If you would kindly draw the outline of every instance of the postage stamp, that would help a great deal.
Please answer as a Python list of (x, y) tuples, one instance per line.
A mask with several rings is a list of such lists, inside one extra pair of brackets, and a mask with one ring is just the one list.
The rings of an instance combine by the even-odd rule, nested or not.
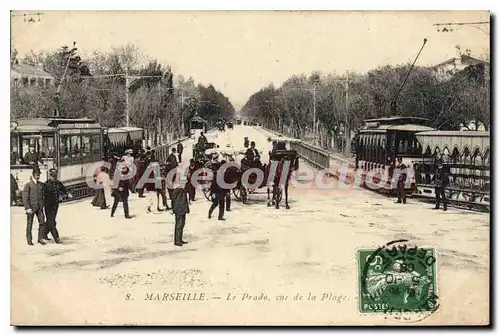
[(358, 250), (359, 303), (359, 309), (361, 313), (372, 313), (413, 312), (418, 313), (435, 311), (438, 307), (438, 301), (436, 281), (436, 257), (434, 249), (408, 245), (406, 240), (399, 240), (388, 243), (377, 249), (366, 249)]

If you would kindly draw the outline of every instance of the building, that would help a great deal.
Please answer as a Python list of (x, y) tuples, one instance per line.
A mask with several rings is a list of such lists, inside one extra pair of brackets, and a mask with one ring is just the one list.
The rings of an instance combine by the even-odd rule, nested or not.
[(44, 70), (42, 65), (40, 64), (36, 67), (28, 65), (22, 64), (15, 64), (11, 64), (11, 84), (15, 86), (21, 85), (26, 87), (27, 86), (40, 86), (47, 87), (54, 84), (54, 77), (49, 73)]
[(432, 67), (431, 68), (434, 72), (437, 78), (441, 80), (446, 80), (450, 78), (454, 74), (464, 69), (469, 66), (476, 66), (480, 64), (489, 66), (489, 63), (479, 59), (474, 58), (470, 56), (464, 54), (458, 57), (454, 57), (446, 61)]

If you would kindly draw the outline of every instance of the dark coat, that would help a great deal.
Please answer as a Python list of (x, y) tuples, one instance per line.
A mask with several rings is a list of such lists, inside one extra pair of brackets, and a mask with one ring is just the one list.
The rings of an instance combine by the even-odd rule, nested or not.
[(38, 162), (43, 163), (41, 159), (39, 157), (38, 153), (33, 153), (29, 152), (25, 154), (24, 159), (25, 163), (28, 164), (37, 164)]
[(183, 146), (182, 143), (179, 142), (177, 146), (177, 151), (179, 155), (182, 154), (183, 150)]
[(35, 212), (43, 208), (44, 204), (44, 184), (41, 182), (35, 183), (32, 179), (28, 182), (27, 182), (22, 193), (23, 204), (26, 210), (31, 209)]
[(172, 194), (172, 210), (175, 215), (181, 215), (188, 214), (190, 213), (188, 197), (187, 196), (186, 190), (183, 188), (175, 188)]
[[(114, 187), (112, 192), (112, 196), (116, 198), (116, 197), (120, 197), (122, 199), (127, 198), (129, 197), (130, 187), (130, 181), (128, 180), (120, 180), (118, 186), (119, 187)], [(120, 192), (119, 188), (123, 188), (122, 189)]]
[(172, 153), (170, 154), (169, 154), (166, 160), (167, 163), (170, 163), (176, 166), (175, 167), (179, 166), (178, 165), (177, 156)]
[(56, 180), (48, 180), (44, 185), (44, 202), (45, 206), (52, 206), (60, 203), (60, 199), (63, 195), (67, 194), (67, 190), (66, 188), (60, 181)]
[(449, 182), (449, 175), (447, 170), (446, 167), (442, 166), (443, 167), (438, 167), (435, 172), (434, 177), (435, 186), (438, 187), (443, 187), (443, 188), (447, 186)]

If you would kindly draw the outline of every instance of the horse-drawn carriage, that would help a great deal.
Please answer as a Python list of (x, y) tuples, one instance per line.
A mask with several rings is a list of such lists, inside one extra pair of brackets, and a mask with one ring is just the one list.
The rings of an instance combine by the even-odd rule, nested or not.
[(211, 157), (206, 155), (206, 151), (210, 149), (213, 149), (217, 147), (216, 143), (212, 142), (208, 142), (204, 144), (202, 144), (198, 143), (193, 146), (193, 158), (196, 162), (200, 162), (202, 167), (203, 166), (207, 163), (206, 162), (210, 161)]
[[(264, 164), (257, 160), (253, 162), (248, 162), (244, 156), (240, 162), (239, 158), (246, 153), (246, 149), (229, 151), (219, 150), (219, 152), (227, 154), (223, 159), (227, 162), (235, 162), (230, 179), (237, 181), (235, 187), (231, 189), (234, 197), (245, 204), (248, 200), (248, 194), (257, 194), (259, 189), (266, 188), (268, 199), (268, 206), (274, 205), (278, 209), (283, 197), (283, 191), (285, 194), (285, 206), (289, 210), (288, 199), (288, 187), (292, 172), (298, 170), (299, 161), (299, 157), (297, 152), (289, 147), (290, 143), (293, 139), (277, 138), (273, 141), (274, 147), (269, 153), (269, 162)], [(210, 200), (210, 192), (206, 189), (205, 196)], [(272, 200), (270, 197), (272, 193)]]

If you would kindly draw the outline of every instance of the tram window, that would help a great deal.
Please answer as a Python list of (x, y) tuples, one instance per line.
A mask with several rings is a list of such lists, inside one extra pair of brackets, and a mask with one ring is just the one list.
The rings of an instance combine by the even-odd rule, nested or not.
[(81, 139), (81, 150), (82, 156), (86, 156), (90, 155), (90, 149), (91, 151), (90, 142), (90, 136), (82, 136)]
[(42, 138), (41, 153), (41, 157), (46, 158), (53, 158), (54, 152), (54, 139), (53, 135), (44, 135)]
[(92, 154), (97, 155), (101, 153), (101, 139), (99, 135), (92, 135), (90, 139), (91, 150)]
[(10, 159), (11, 165), (15, 165), (20, 163), (21, 153), (19, 153), (19, 146), (18, 137), (16, 136), (12, 136), (11, 139), (10, 146), (10, 150), (11, 154), (10, 155)]
[(60, 148), (60, 152), (61, 158), (69, 158), (70, 156), (71, 141), (71, 137), (69, 136), (61, 136)]
[(71, 157), (79, 157), (80, 155), (81, 149), (80, 136), (71, 136)]

